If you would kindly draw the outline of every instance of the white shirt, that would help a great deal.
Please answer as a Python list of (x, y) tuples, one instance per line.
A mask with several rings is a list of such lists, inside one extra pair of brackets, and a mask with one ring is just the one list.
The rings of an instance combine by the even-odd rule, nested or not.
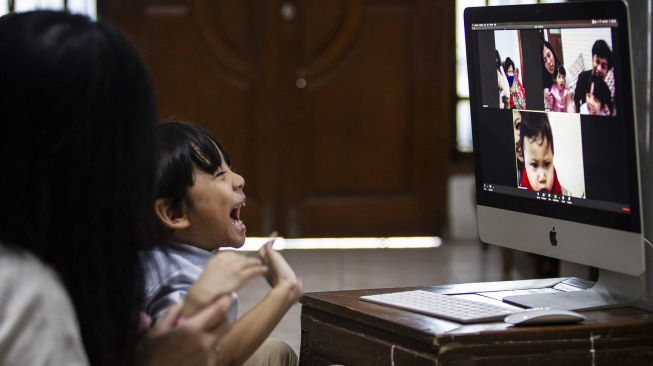
[(55, 272), (32, 255), (22, 252), (12, 251), (0, 244), (0, 365), (29, 365), (33, 366), (48, 365), (64, 365), (77, 366), (88, 365), (88, 360), (84, 350), (78, 324), (72, 303)]

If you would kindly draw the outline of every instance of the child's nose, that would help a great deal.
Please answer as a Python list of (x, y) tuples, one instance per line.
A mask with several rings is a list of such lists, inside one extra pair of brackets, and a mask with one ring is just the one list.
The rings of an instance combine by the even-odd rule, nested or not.
[(233, 181), (234, 183), (234, 188), (238, 189), (242, 189), (243, 188), (245, 184), (245, 180), (243, 176), (239, 175), (238, 173), (234, 173), (235, 176)]

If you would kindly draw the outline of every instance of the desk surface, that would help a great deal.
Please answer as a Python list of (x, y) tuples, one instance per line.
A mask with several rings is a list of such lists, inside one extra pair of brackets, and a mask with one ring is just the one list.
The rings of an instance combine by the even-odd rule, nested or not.
[(516, 327), (502, 322), (469, 324), (463, 324), (359, 300), (358, 296), (410, 289), (426, 289), (442, 293), (485, 291), (541, 287), (542, 280), (533, 280), (393, 289), (381, 289), (310, 293), (302, 297), (302, 337), (300, 365), (315, 365), (337, 363), (356, 365), (423, 365), (508, 365), (551, 364), (592, 364), (592, 358), (600, 364), (653, 364), (653, 314), (645, 310), (630, 307), (582, 312), (588, 318), (583, 324)]

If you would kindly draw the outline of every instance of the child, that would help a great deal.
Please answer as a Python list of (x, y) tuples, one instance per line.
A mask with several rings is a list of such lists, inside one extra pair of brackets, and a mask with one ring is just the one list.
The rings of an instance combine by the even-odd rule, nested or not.
[(521, 110), (526, 109), (525, 94), (525, 90), (517, 84), (516, 70), (514, 61), (508, 56), (503, 64), (510, 91), (509, 102), (509, 109), (517, 109)]
[(555, 75), (554, 82), (548, 94), (549, 99), (546, 104), (550, 107), (553, 112), (575, 112), (575, 105), (573, 102), (573, 93), (566, 88), (566, 72), (563, 65), (559, 65), (555, 71)]
[(520, 186), (530, 190), (561, 195), (563, 194), (563, 190), (558, 180), (553, 161), (554, 159), (554, 150), (553, 137), (547, 114), (546, 113), (530, 112), (521, 114), (520, 143), (522, 150), (524, 161), (524, 167), (521, 175)]
[(510, 91), (510, 86), (507, 79), (504, 68), (502, 64), (500, 55), (498, 51), (499, 50), (495, 50), (495, 59), (497, 70), (498, 87), (499, 95), (499, 109), (509, 109)]
[(284, 342), (265, 340), (283, 316), (301, 295), (302, 284), (280, 254), (272, 249), (272, 239), (259, 250), (257, 259), (244, 257), (231, 251), (214, 255), (212, 251), (222, 247), (239, 247), (244, 243), (246, 228), (240, 218), (240, 210), (245, 205), (244, 178), (232, 170), (230, 157), (222, 145), (201, 128), (187, 123), (171, 122), (157, 126), (159, 164), (156, 177), (156, 197), (155, 210), (170, 244), (165, 252), (150, 252), (146, 260), (149, 270), (146, 286), (146, 312), (156, 319), (162, 315), (161, 311), (172, 303), (184, 302), (182, 313), (184, 317), (191, 316), (221, 295), (228, 294), (256, 275), (265, 274), (272, 288), (265, 298), (246, 314), (237, 320), (237, 301), (234, 301), (229, 317), (233, 324), (216, 347), (221, 350), (218, 355), (218, 364), (273, 365), (297, 365), (297, 355)]
[(590, 87), (586, 94), (585, 102), (580, 107), (580, 113), (583, 114), (607, 116), (611, 115), (612, 111), (612, 103), (610, 90), (604, 80), (597, 76), (592, 75), (590, 81)]

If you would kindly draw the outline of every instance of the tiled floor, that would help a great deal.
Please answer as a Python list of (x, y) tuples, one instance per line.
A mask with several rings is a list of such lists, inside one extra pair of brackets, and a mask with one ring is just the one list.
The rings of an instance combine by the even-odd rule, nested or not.
[[(396, 287), (501, 280), (500, 252), (497, 248), (491, 247), (484, 250), (479, 242), (472, 240), (446, 241), (439, 248), (423, 249), (347, 250), (287, 250), (282, 252), (287, 261), (304, 282), (305, 292), (353, 289)], [(301, 307), (298, 303), (286, 315), (273, 333), (273, 337), (284, 340), (298, 352), (300, 343), (300, 315)], [(269, 288), (263, 279), (256, 279), (239, 291), (241, 315), (249, 309), (262, 298)]]

